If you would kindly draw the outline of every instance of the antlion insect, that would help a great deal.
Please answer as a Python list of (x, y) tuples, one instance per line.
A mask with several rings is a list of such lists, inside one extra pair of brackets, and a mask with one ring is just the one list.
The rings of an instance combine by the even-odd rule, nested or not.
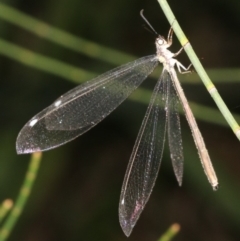
[(168, 133), (168, 139), (173, 169), (179, 185), (182, 185), (183, 169), (183, 152), (180, 123), (179, 115), (177, 107), (180, 100), (192, 133), (200, 158), (203, 168), (208, 179), (214, 190), (218, 188), (218, 181), (215, 173), (201, 134), (183, 91), (181, 87), (174, 67), (176, 66), (180, 73), (188, 73), (190, 66), (186, 68), (178, 61), (174, 58), (184, 49), (182, 48), (175, 54), (168, 50), (172, 43), (173, 31), (171, 27), (166, 39), (158, 34), (145, 18), (141, 10), (141, 16), (158, 37), (155, 42), (157, 51), (157, 54), (144, 57), (114, 69), (87, 82), (71, 90), (59, 98), (51, 105), (36, 115), (23, 127), (18, 136), (16, 144), (17, 153), (20, 154), (49, 150), (64, 144), (74, 139), (87, 131), (96, 125), (106, 117), (130, 95), (156, 67), (159, 63), (163, 63), (163, 71), (155, 87), (146, 113), (133, 149), (125, 176), (121, 192), (119, 207), (119, 218), (121, 226), (125, 234), (129, 236), (149, 198), (156, 180), (160, 166), (163, 152), (166, 132)]

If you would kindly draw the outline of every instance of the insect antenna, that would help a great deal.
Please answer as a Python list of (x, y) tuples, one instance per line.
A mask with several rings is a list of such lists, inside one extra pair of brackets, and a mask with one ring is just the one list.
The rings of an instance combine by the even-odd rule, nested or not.
[(143, 10), (144, 12), (143, 8), (140, 12), (140, 16), (141, 16), (148, 26), (150, 28), (146, 28), (146, 26), (144, 27), (148, 30), (152, 30), (152, 32), (158, 36), (159, 36), (159, 35), (149, 22), (145, 17), (143, 14)]

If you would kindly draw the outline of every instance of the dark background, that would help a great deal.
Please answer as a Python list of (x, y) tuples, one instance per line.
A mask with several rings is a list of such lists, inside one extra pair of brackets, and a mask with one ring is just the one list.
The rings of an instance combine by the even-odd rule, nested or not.
[[(40, 171), (30, 198), (24, 211), (11, 235), (9, 240), (59, 241), (90, 240), (126, 240), (118, 221), (118, 205), (122, 182), (130, 155), (147, 106), (133, 101), (127, 100), (115, 111), (99, 125), (79, 138), (59, 148), (44, 153)], [(183, 185), (180, 189), (175, 179), (169, 159), (170, 154), (166, 145), (161, 168), (153, 193), (131, 236), (127, 239), (133, 241), (150, 240), (154, 241), (174, 222), (181, 224), (181, 231), (174, 240), (210, 240), (227, 241), (240, 239), (240, 193), (240, 153), (239, 142), (229, 127), (225, 127), (197, 120), (208, 149), (221, 186), (217, 192), (213, 192), (202, 169), (186, 119), (181, 115), (182, 123), (185, 164)], [(155, 53), (154, 36), (146, 31), (142, 26), (143, 22), (139, 15), (141, 9), (145, 8), (145, 15), (160, 34), (166, 35), (169, 29), (169, 25), (157, 1), (141, 0), (101, 1), (87, 0), (49, 0), (45, 1), (13, 0), (3, 2), (29, 15), (75, 35), (114, 49), (140, 57)], [(51, 103), (62, 94), (77, 85), (64, 79), (26, 66), (0, 55), (0, 108), (0, 200), (7, 198), (16, 199), (31, 157), (27, 155), (17, 156), (15, 149), (15, 141), (18, 133), (24, 124), (33, 116)], [(204, 0), (200, 1), (190, 0), (171, 0), (169, 3), (180, 24), (206, 69), (240, 68), (240, 0)], [(76, 53), (38, 37), (19, 27), (0, 19), (1, 38), (36, 52), (97, 73), (102, 73), (116, 66)], [(240, 84), (228, 78), (224, 83), (215, 83), (231, 112), (240, 113)], [(202, 84), (196, 85), (184, 84), (183, 87), (189, 100), (211, 107), (216, 106)], [(178, 58), (184, 65), (188, 65), (189, 61), (183, 52)], [(156, 81), (145, 81), (144, 87), (152, 89)], [(178, 41), (174, 36), (173, 52), (180, 48)]]

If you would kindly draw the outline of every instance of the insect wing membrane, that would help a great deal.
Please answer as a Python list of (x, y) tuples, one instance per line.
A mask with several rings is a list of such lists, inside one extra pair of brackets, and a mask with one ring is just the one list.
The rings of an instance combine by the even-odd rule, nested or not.
[(147, 56), (114, 69), (71, 90), (59, 98), (51, 105), (35, 116), (23, 127), (18, 136), (16, 144), (17, 154), (48, 150), (57, 147), (70, 141), (87, 131), (97, 124), (108, 115), (130, 95), (154, 69), (158, 63), (155, 55)]
[(179, 98), (174, 87), (173, 82), (169, 74), (170, 73), (167, 73), (168, 83), (168, 105), (167, 109), (168, 121), (168, 135), (169, 149), (171, 154), (171, 158), (174, 172), (176, 177), (179, 184), (180, 185), (182, 184), (183, 170), (183, 159), (184, 161), (183, 152), (182, 139), (181, 134), (180, 119), (178, 110), (179, 102)]
[(160, 166), (164, 144), (166, 128), (165, 121), (166, 123), (166, 113), (165, 108), (167, 100), (167, 83), (164, 79), (166, 76), (166, 71), (164, 71), (156, 85), (152, 96), (135, 144), (128, 166), (125, 176), (121, 192), (119, 207), (119, 218), (121, 226), (125, 234), (129, 236), (148, 200), (155, 182)]

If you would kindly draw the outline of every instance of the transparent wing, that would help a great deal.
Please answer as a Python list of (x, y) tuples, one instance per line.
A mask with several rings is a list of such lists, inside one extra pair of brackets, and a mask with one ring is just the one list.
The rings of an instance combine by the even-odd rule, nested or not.
[(108, 115), (130, 95), (154, 69), (158, 63), (158, 61), (155, 55), (144, 57), (132, 62), (114, 69), (106, 73), (71, 90), (59, 98), (51, 105), (35, 116), (26, 124), (20, 132), (17, 139), (16, 146), (17, 152), (20, 154), (46, 150), (54, 148), (72, 140), (90, 129), (97, 124)]
[(171, 78), (169, 74), (169, 73), (166, 74), (168, 81), (168, 102), (167, 106), (168, 124), (168, 138), (169, 146), (173, 168), (175, 175), (180, 186), (181, 186), (182, 182), (183, 172), (183, 164), (184, 160), (183, 153), (182, 139), (181, 134), (180, 119), (178, 110), (179, 102), (179, 98), (177, 94)]
[(166, 113), (165, 108), (167, 100), (167, 82), (165, 81), (166, 75), (166, 71), (164, 71), (156, 85), (149, 105), (139, 132), (128, 166), (125, 176), (121, 192), (119, 207), (119, 218), (121, 226), (125, 234), (129, 236), (148, 200), (155, 182), (160, 166), (165, 139), (166, 125)]

